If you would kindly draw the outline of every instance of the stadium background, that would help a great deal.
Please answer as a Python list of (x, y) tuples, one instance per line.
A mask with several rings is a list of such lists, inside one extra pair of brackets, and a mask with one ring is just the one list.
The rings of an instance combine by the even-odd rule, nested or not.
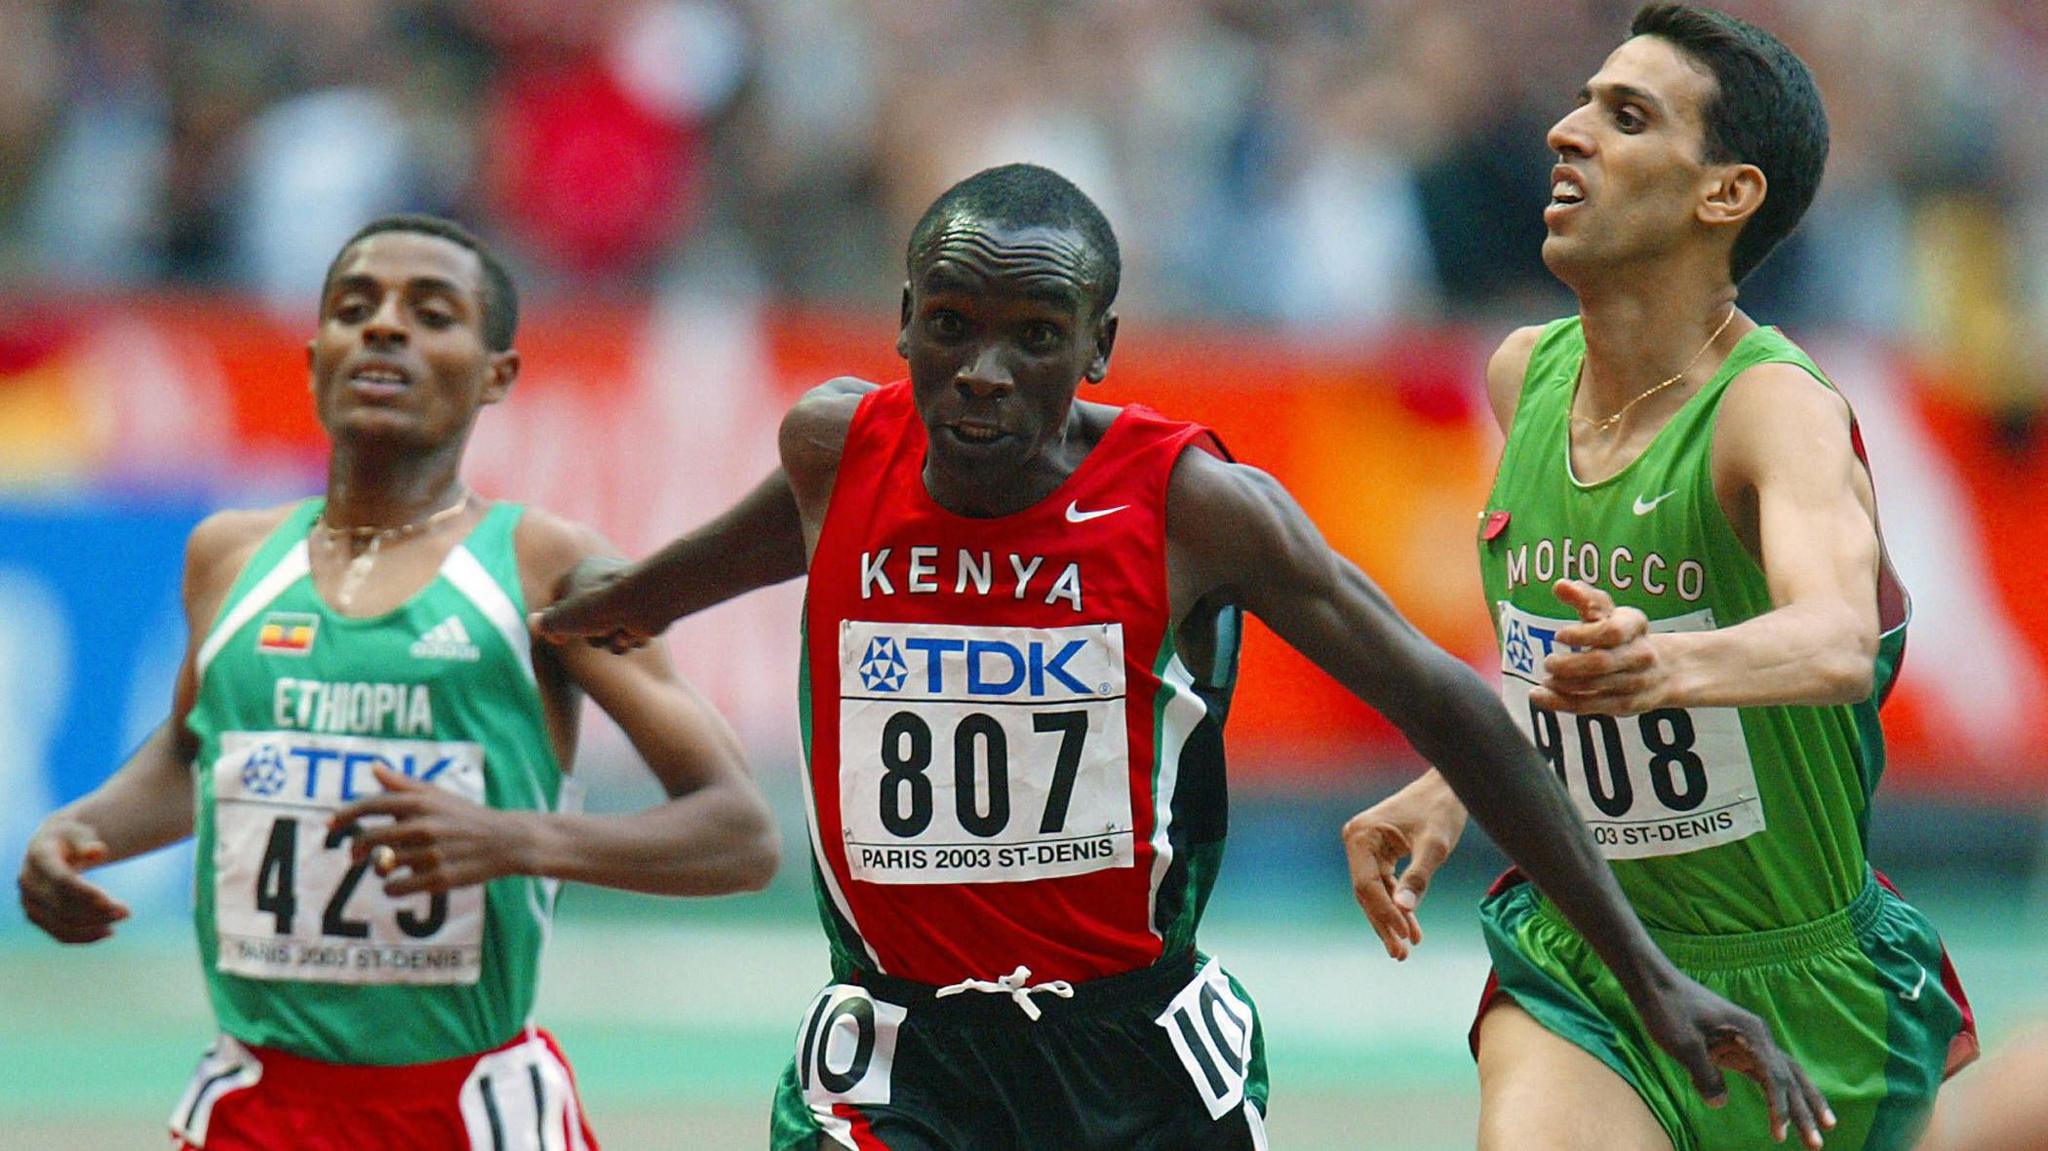
[[(1010, 158), (1050, 163), (1101, 199), (1125, 244), (1124, 328), (1103, 399), (1139, 399), (1214, 424), (1239, 456), (1281, 475), (1326, 531), (1436, 639), (1492, 672), (1471, 540), (1497, 446), (1480, 390), (1482, 358), (1508, 326), (1570, 308), (1537, 260), (1548, 161), (1541, 134), (1620, 35), (1633, 4), (1570, 2), (769, 0), (18, 0), (0, 7), (0, 798), (0, 857), (10, 865), (45, 812), (93, 787), (161, 716), (182, 640), (176, 583), (184, 534), (206, 511), (314, 492), (325, 448), (306, 401), (302, 350), (324, 262), (355, 225), (385, 210), (426, 209), (462, 217), (504, 249), (526, 290), (525, 373), (510, 402), (485, 414), (469, 456), (475, 486), (591, 521), (636, 555), (719, 509), (770, 466), (773, 422), (802, 387), (839, 373), (889, 379), (901, 240), (918, 210), (953, 178)], [(1856, 404), (1875, 462), (1887, 538), (1918, 605), (1904, 682), (1885, 714), (1894, 757), (1874, 822), (1874, 856), (1943, 926), (1994, 1046), (2041, 1002), (2048, 919), (2042, 810), (2048, 791), (2047, 453), (2040, 414), (2048, 383), (2048, 6), (2026, 0), (1779, 0), (1728, 5), (1782, 33), (1814, 65), (1834, 123), (1829, 179), (1804, 229), (1744, 290), (1744, 305), (1810, 346)], [(1474, 1090), (1461, 1036), (1485, 966), (1469, 910), (1496, 858), (1475, 833), (1424, 910), (1430, 942), (1407, 966), (1384, 960), (1349, 900), (1336, 833), (1342, 818), (1418, 770), (1391, 730), (1258, 631), (1231, 726), (1233, 817), (1229, 860), (1205, 936), (1261, 1000), (1273, 1061), (1276, 1147), (1469, 1147)], [(796, 800), (794, 585), (707, 613), (671, 633), (677, 660), (735, 721), (785, 824), (786, 868), (765, 896), (684, 904), (575, 889), (565, 895), (540, 1016), (565, 1039), (609, 1148), (758, 1148), (770, 1085), (822, 970)], [(61, 950), (0, 909), (0, 1147), (147, 1147), (210, 1031), (187, 930), (190, 851), (174, 850), (101, 873), (139, 912), (109, 944)], [(582, 761), (597, 806), (632, 807), (656, 796), (614, 731), (593, 724)]]

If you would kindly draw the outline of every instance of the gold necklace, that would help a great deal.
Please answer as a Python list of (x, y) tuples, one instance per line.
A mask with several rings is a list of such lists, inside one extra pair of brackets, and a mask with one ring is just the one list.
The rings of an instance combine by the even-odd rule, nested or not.
[(419, 520), (390, 527), (358, 526), (338, 526), (328, 523), (324, 507), (317, 524), (330, 547), (346, 536), (352, 545), (365, 545), (362, 552), (351, 557), (345, 569), (337, 595), (338, 606), (344, 611), (349, 610), (357, 593), (370, 574), (382, 545), (423, 533), (465, 510), (473, 495), (466, 487), (456, 502)]
[(1574, 415), (1570, 418), (1573, 423), (1589, 426), (1594, 433), (1602, 433), (1618, 424), (1634, 406), (1649, 397), (1680, 381), (1691, 368), (1722, 334), (1732, 321), (1736, 308), (1732, 303), (1727, 315), (1709, 338), (1679, 372), (1640, 393), (1628, 401), (1618, 410), (1610, 415), (1596, 420), (1590, 417)]

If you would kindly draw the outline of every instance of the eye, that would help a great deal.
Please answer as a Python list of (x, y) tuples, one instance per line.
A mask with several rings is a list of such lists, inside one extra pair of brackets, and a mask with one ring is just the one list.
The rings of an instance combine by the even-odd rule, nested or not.
[(926, 321), (927, 330), (937, 338), (944, 340), (957, 339), (966, 332), (966, 324), (964, 318), (958, 313), (945, 309), (938, 309), (928, 315)]
[(419, 321), (426, 327), (438, 330), (447, 328), (455, 323), (455, 316), (448, 310), (441, 307), (428, 305), (418, 309)]
[(1614, 119), (1617, 127), (1625, 133), (1632, 134), (1639, 133), (1648, 123), (1631, 105), (1622, 105), (1615, 110)]
[(1063, 345), (1065, 332), (1056, 325), (1041, 322), (1028, 325), (1024, 333), (1026, 347), (1035, 351), (1050, 351)]
[(347, 297), (337, 302), (332, 309), (333, 318), (343, 323), (350, 324), (360, 323), (368, 318), (372, 312), (371, 304), (359, 297)]

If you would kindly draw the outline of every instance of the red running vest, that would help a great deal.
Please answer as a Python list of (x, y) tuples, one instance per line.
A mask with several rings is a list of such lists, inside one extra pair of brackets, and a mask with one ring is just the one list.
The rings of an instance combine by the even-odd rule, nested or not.
[(1197, 682), (1173, 650), (1165, 565), (1165, 498), (1173, 464), (1190, 443), (1222, 455), (1212, 432), (1127, 406), (1073, 474), (1036, 506), (999, 518), (966, 518), (939, 507), (922, 482), (927, 440), (906, 381), (866, 395), (853, 419), (808, 579), (802, 683), (808, 807), (820, 908), (841, 980), (865, 969), (935, 985), (999, 977), (1024, 964), (1036, 980), (1086, 980), (1149, 966), (1165, 953), (1186, 953), (1221, 857), (1225, 803), (1220, 726), (1236, 659), (1235, 612), (1225, 613), (1211, 682)]

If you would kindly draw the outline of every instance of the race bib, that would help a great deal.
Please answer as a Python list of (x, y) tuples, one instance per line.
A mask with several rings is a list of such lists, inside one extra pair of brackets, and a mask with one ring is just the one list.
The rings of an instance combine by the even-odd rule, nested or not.
[[(1507, 709), (1564, 783), (1599, 848), (1608, 859), (1626, 859), (1676, 855), (1736, 841), (1765, 830), (1765, 817), (1738, 711), (1732, 708), (1663, 708), (1636, 716), (1577, 715), (1539, 708), (1530, 701), (1530, 690), (1541, 680), (1543, 660), (1554, 650), (1556, 631), (1573, 621), (1541, 618), (1501, 603), (1502, 691)], [(1715, 627), (1711, 611), (1705, 610), (1649, 623), (1652, 632), (1708, 631)]]
[(1113, 623), (1044, 629), (846, 622), (840, 628), (840, 804), (851, 877), (886, 884), (1031, 881), (1131, 866), (1134, 860), (1122, 625)]
[(908, 1015), (905, 1008), (874, 999), (866, 989), (851, 984), (834, 984), (824, 989), (813, 1001), (799, 1029), (796, 1062), (798, 1084), (808, 1104), (820, 1116), (833, 1116), (835, 1104), (886, 1105), (891, 1102), (893, 1060), (899, 1031)]
[(216, 837), (213, 854), (219, 971), (251, 978), (350, 984), (472, 984), (480, 976), (485, 890), (477, 885), (391, 900), (368, 863), (351, 863), (350, 849), (356, 828), (327, 830), (328, 817), (342, 806), (381, 791), (369, 768), (377, 764), (479, 803), (484, 799), (483, 748), (473, 742), (437, 742), (289, 732), (226, 732), (213, 771)]
[(1244, 1087), (1252, 1066), (1255, 1019), (1251, 1006), (1239, 997), (1219, 963), (1211, 957), (1188, 985), (1178, 992), (1155, 1022), (1167, 1032), (1174, 1050), (1201, 1097), (1212, 1119), (1219, 1119), (1243, 1103)]

